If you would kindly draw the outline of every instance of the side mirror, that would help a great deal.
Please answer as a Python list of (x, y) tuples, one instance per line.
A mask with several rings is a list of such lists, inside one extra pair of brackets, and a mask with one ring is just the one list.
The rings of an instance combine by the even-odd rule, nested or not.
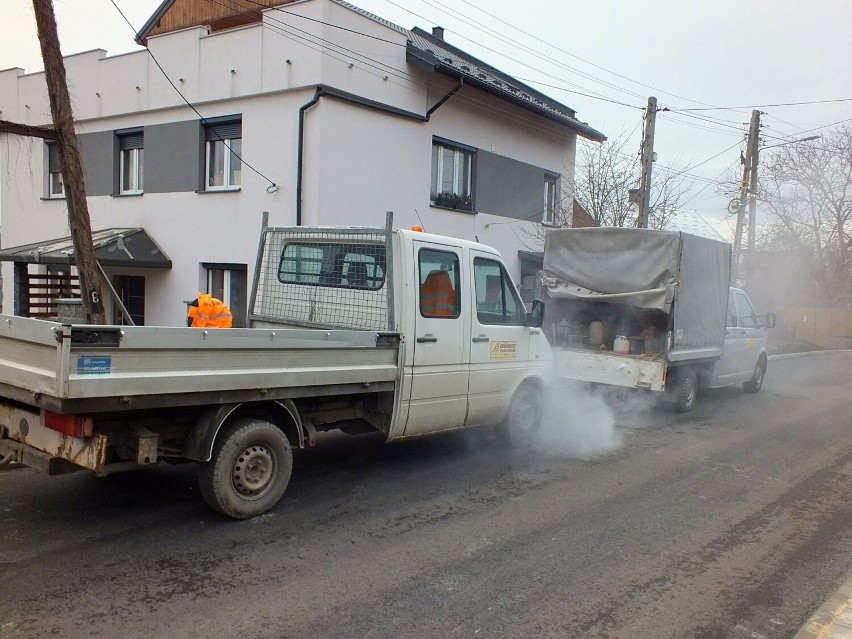
[(771, 329), (776, 327), (776, 314), (771, 312), (766, 314), (763, 324), (764, 327)]
[(539, 328), (542, 326), (544, 318), (544, 313), (545, 305), (541, 300), (537, 299), (532, 302), (532, 308), (531, 312), (527, 314), (527, 325), (534, 328)]

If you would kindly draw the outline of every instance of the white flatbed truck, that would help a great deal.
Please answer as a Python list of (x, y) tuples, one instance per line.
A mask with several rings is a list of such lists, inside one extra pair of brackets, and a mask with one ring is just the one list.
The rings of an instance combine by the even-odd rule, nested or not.
[(380, 431), (389, 442), (457, 429), (496, 423), (509, 442), (524, 443), (540, 417), (540, 397), (552, 374), (552, 353), (541, 329), (541, 306), (528, 314), (497, 251), (480, 244), (408, 230), (392, 229), (389, 216), (387, 228), (267, 228), (262, 231), (249, 311), (251, 329), (74, 325), (0, 314), (0, 464), (16, 462), (54, 475), (84, 469), (100, 474), (144, 468), (163, 462), (198, 462), (201, 494), (214, 510), (234, 518), (254, 517), (274, 507), (285, 491), (292, 471), (292, 450), (313, 445), (317, 432), (338, 428), (350, 433)]

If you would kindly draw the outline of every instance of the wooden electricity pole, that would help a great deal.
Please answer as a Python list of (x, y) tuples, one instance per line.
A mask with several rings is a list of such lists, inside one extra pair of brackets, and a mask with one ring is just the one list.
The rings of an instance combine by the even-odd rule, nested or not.
[(657, 99), (652, 96), (648, 100), (643, 141), (641, 149), (641, 174), (639, 208), (637, 222), (637, 228), (648, 228), (652, 167), (654, 159), (654, 145), (655, 123), (657, 108)]
[[(740, 274), (740, 264), (742, 252), (742, 238), (744, 229), (746, 209), (748, 203), (749, 187), (756, 188), (756, 168), (759, 139), (760, 115), (760, 110), (753, 110), (752, 112), (743, 166), (733, 251), (733, 260), (731, 278), (733, 283)], [(754, 231), (755, 227), (753, 221), (754, 212), (752, 212), (749, 222), (749, 247), (753, 248)]]
[(82, 166), (77, 138), (75, 133), (72, 110), (66, 80), (66, 73), (60, 49), (56, 22), (52, 0), (33, 0), (34, 11), (45, 70), (45, 74), (51, 111), (57, 138), (58, 151), (65, 187), (69, 221), (84, 310), (88, 324), (105, 324), (105, 316), (99, 284), (100, 276), (92, 242), (91, 224), (87, 204)]

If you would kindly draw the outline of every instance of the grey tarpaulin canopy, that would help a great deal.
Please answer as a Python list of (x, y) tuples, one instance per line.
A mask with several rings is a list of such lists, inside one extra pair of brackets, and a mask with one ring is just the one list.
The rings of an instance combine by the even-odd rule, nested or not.
[(690, 347), (721, 345), (723, 341), (729, 284), (731, 248), (729, 244), (677, 231), (613, 228), (584, 228), (580, 229), (554, 229), (547, 232), (545, 243), (543, 294), (552, 299), (569, 299), (619, 303), (643, 308), (658, 309), (671, 314), (674, 303), (675, 346)]
[[(170, 269), (172, 265), (171, 261), (143, 228), (113, 228), (93, 232), (92, 237), (96, 258), (102, 266), (124, 266), (148, 268), (161, 268)], [(0, 261), (9, 261), (21, 263), (35, 263), (59, 265), (69, 265), (75, 263), (72, 237), (63, 238), (34, 243), (22, 246), (0, 249)]]

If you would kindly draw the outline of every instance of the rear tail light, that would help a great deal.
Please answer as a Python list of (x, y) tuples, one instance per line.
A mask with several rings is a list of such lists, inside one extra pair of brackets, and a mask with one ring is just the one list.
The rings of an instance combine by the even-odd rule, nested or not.
[(68, 415), (55, 413), (47, 410), (41, 410), (41, 421), (43, 426), (68, 436), (79, 438), (91, 436), (93, 431), (93, 419), (89, 416)]

